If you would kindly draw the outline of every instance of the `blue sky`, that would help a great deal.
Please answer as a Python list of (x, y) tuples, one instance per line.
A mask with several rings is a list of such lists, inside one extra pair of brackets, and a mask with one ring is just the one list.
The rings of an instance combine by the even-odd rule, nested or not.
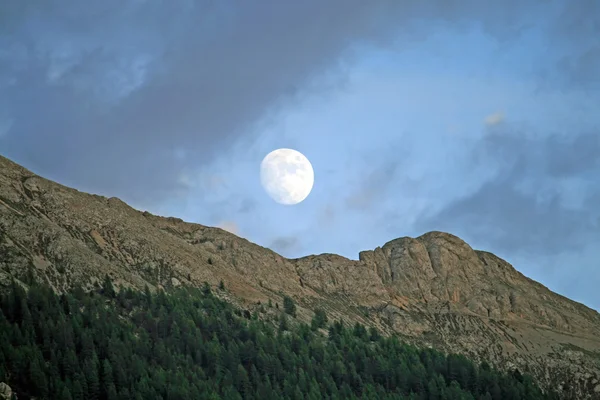
[[(415, 236), (434, 229), (456, 234), (475, 248), (490, 251), (514, 264), (517, 269), (560, 293), (598, 309), (600, 302), (596, 289), (600, 276), (600, 112), (600, 3), (593, 1), (509, 1), (493, 5), (471, 1), (455, 2), (349, 1), (265, 2), (253, 7), (243, 2), (109, 1), (101, 4), (78, 2), (67, 8), (58, 1), (24, 3), (10, 0), (0, 6), (0, 111), (0, 153), (49, 178), (81, 190), (121, 198), (137, 208), (229, 230), (289, 257), (328, 252), (356, 259), (360, 250), (371, 249), (399, 236)], [(296, 206), (277, 205), (260, 188), (259, 164), (268, 151), (281, 147), (298, 149), (312, 161), (316, 185), (308, 198)]]

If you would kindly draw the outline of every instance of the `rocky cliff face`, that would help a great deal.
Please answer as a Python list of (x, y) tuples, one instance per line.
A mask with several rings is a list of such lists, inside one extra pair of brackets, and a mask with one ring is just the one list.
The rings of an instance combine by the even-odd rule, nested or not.
[(299, 306), (299, 318), (309, 319), (315, 306), (325, 307), (331, 317), (376, 326), (388, 333), (395, 332), (412, 343), (465, 354), (477, 360), (484, 359), (502, 368), (517, 368), (531, 373), (545, 386), (562, 387), (567, 398), (600, 398), (600, 315), (595, 311), (552, 292), (540, 284), (525, 277), (506, 262), (490, 253), (474, 250), (462, 240), (447, 233), (431, 232), (416, 238), (399, 238), (371, 251), (361, 252), (357, 262), (330, 253), (291, 260), (220, 229), (186, 223), (178, 219), (160, 217), (134, 210), (118, 199), (85, 194), (41, 178), (0, 156), (0, 284), (7, 284), (13, 277), (26, 283), (28, 273), (49, 283), (59, 292), (76, 283), (86, 286), (96, 285), (108, 273), (118, 286), (148, 287), (213, 284), (224, 281), (231, 294), (230, 301), (247, 308), (270, 298), (280, 302), (282, 292), (295, 298)]

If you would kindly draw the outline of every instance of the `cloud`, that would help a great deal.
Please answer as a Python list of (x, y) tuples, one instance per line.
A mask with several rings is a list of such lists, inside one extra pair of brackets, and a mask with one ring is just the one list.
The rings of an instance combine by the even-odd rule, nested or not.
[(300, 243), (299, 238), (291, 236), (287, 236), (285, 237), (279, 237), (272, 241), (268, 247), (281, 254), (287, 253), (298, 250)]
[[(585, 49), (581, 54), (574, 58), (566, 57), (562, 59), (558, 66), (569, 78), (571, 84), (574, 84), (578, 87), (588, 91), (600, 89), (600, 78), (598, 72), (600, 69), (600, 45), (596, 45), (596, 46)], [(595, 34), (600, 36), (600, 31)]]
[(238, 213), (246, 214), (251, 212), (255, 210), (257, 206), (257, 202), (253, 199), (249, 198), (241, 199), (241, 203), (238, 209)]
[[(385, 37), (392, 24), (379, 24), (386, 10), (360, 1), (334, 1), (314, 12), (316, 2), (268, 2), (259, 7), (242, 1), (229, 4), (207, 1), (181, 3), (151, 1), (132, 1), (82, 2), (66, 7), (59, 1), (30, 2), (26, 8), (21, 2), (9, 0), (1, 5), (3, 17), (7, 22), (0, 38), (4, 52), (0, 53), (0, 95), (14, 121), (3, 152), (30, 168), (78, 187), (92, 188), (96, 192), (122, 195), (127, 200), (146, 203), (165, 199), (174, 190), (191, 182), (180, 179), (181, 171), (208, 164), (242, 135), (251, 134), (253, 125), (270, 109), (285, 101), (293, 101), (311, 81), (337, 65), (340, 58), (355, 40)], [(175, 150), (185, 148), (186, 158)]]
[(586, 91), (596, 91), (600, 89), (600, 45), (597, 39), (600, 35), (600, 3), (593, 0), (583, 0), (576, 3), (570, 2), (566, 3), (561, 11), (560, 15), (551, 26), (551, 32), (556, 39), (555, 46), (563, 45), (569, 49), (557, 65), (557, 73), (567, 77), (567, 83)]
[(354, 210), (366, 210), (381, 203), (385, 196), (391, 185), (398, 184), (399, 175), (399, 169), (405, 164), (409, 151), (405, 138), (398, 136), (393, 142), (389, 142), (368, 147), (363, 147), (361, 151), (352, 162), (351, 168), (347, 169), (353, 180), (346, 185), (352, 190), (344, 200), (346, 208)]
[(336, 214), (334, 208), (330, 203), (320, 210), (317, 218), (318, 220), (318, 224), (320, 228), (331, 228), (335, 224), (336, 218)]
[(473, 151), (472, 168), (492, 169), (496, 172), (476, 190), (448, 204), (417, 222), (419, 230), (443, 230), (458, 233), (466, 239), (472, 239), (510, 255), (528, 254), (555, 255), (567, 251), (576, 251), (583, 248), (592, 240), (600, 235), (598, 199), (600, 199), (600, 182), (596, 179), (600, 174), (600, 136), (597, 132), (541, 135), (526, 135), (515, 129), (507, 127), (483, 137)]
[(377, 203), (378, 199), (382, 198), (385, 192), (391, 183), (396, 172), (397, 164), (398, 163), (389, 161), (375, 168), (362, 179), (358, 184), (355, 190), (346, 200), (347, 207), (353, 209), (359, 209), (363, 210), (369, 208)]
[[(4, 0), (0, 8), (0, 107), (5, 108), (13, 122), (3, 140), (2, 153), (39, 173), (83, 190), (122, 197), (127, 201), (150, 206), (186, 189), (190, 181), (180, 177), (182, 171), (199, 169), (225, 153), (239, 137), (252, 134), (254, 125), (272, 110), (299, 99), (308, 90), (319, 90), (318, 77), (337, 71), (339, 76), (363, 45), (385, 46), (411, 42), (427, 35), (432, 24), (443, 23), (459, 28), (481, 25), (492, 36), (507, 41), (516, 39), (527, 25), (541, 17), (549, 18), (553, 36), (548, 43), (560, 42), (564, 49), (576, 48), (564, 54), (564, 73), (589, 83), (596, 78), (597, 55), (590, 38), (597, 37), (597, 1), (565, 2), (565, 8), (548, 17), (546, 2), (508, 0), (491, 7), (479, 1), (451, 2), (444, 0), (420, 2), (342, 0), (289, 2), (268, 1), (257, 5), (242, 1), (222, 3), (207, 0), (183, 2), (122, 0), (72, 2), (67, 8), (60, 0)], [(373, 201), (368, 189), (349, 202), (360, 208)]]
[(497, 112), (487, 116), (484, 121), (487, 126), (493, 126), (501, 124), (504, 120), (504, 114), (501, 112)]

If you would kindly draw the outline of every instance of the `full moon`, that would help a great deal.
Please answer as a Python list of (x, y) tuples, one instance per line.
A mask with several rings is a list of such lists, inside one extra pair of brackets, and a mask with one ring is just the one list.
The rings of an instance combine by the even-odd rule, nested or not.
[(297, 204), (303, 201), (311, 192), (314, 182), (314, 172), (310, 161), (301, 153), (292, 149), (282, 148), (273, 151), (266, 155), (261, 164), (260, 171), (261, 183), (267, 194), (280, 204), (291, 205)]

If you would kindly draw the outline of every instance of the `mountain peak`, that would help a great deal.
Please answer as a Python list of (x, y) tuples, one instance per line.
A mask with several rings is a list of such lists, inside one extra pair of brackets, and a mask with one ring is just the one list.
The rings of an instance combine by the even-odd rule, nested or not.
[(0, 156), (0, 286), (16, 279), (26, 283), (29, 273), (60, 291), (77, 284), (90, 288), (98, 285), (106, 275), (111, 276), (116, 287), (150, 288), (225, 283), (228, 292), (221, 294), (240, 307), (251, 308), (270, 299), (281, 303), (283, 293), (297, 299), (299, 319), (309, 320), (315, 307), (325, 308), (331, 319), (339, 318), (378, 327), (384, 332), (400, 334), (407, 341), (483, 359), (501, 368), (516, 367), (529, 371), (545, 386), (554, 385), (566, 376), (578, 376), (572, 387), (594, 387), (600, 380), (597, 359), (600, 352), (600, 317), (597, 312), (557, 294), (521, 274), (507, 262), (490, 253), (474, 250), (460, 238), (445, 232), (428, 232), (416, 238), (403, 237), (392, 240), (373, 250), (361, 252), (357, 261), (332, 254), (326, 254), (290, 259), (220, 229), (185, 222), (177, 218), (165, 218), (135, 210), (118, 199), (86, 194), (42, 178)]

